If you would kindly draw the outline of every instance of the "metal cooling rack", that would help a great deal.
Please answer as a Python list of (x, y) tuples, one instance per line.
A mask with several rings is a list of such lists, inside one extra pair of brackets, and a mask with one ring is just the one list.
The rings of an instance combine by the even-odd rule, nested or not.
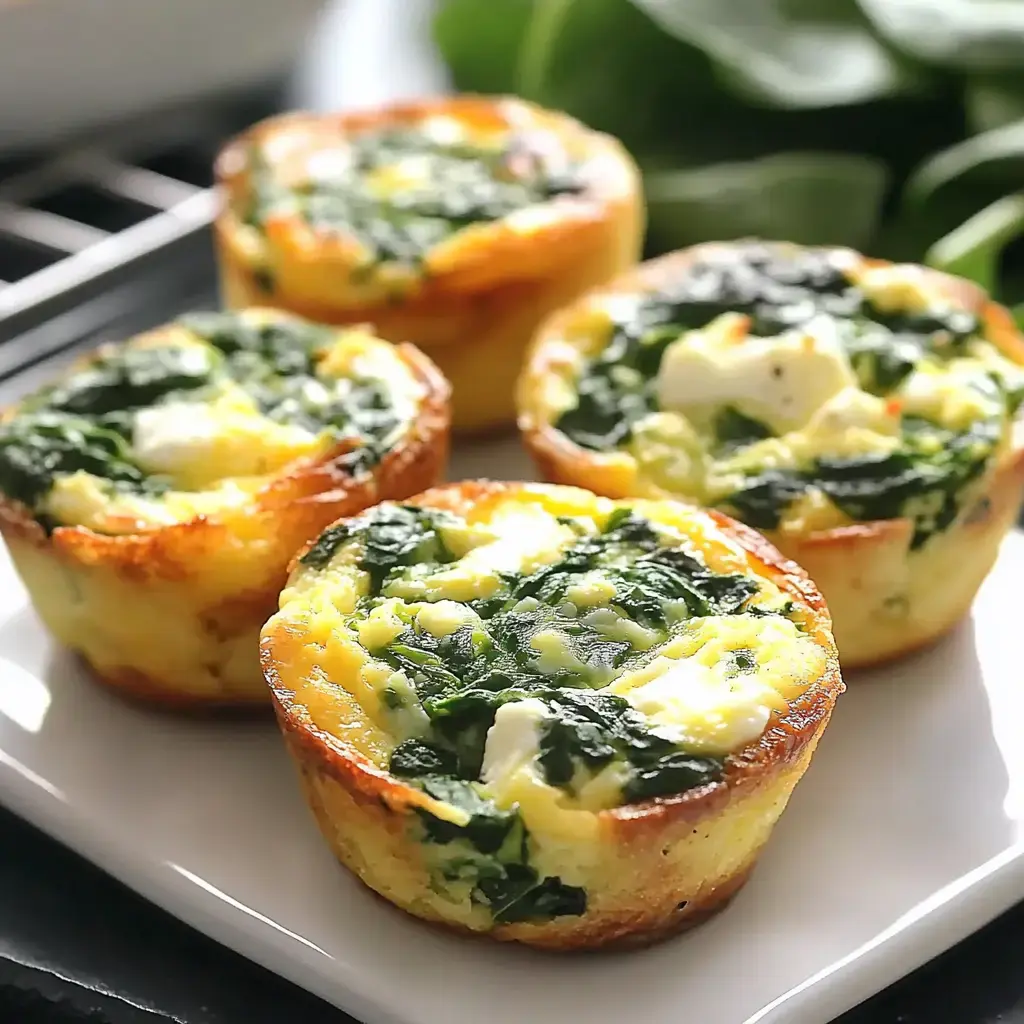
[(116, 131), (75, 143), (59, 154), (0, 165), (0, 344), (12, 340), (49, 319), (76, 308), (126, 281), (136, 269), (208, 228), (217, 204), (212, 186), (212, 162), (221, 140), (249, 121), (247, 113), (190, 111), (123, 126)]

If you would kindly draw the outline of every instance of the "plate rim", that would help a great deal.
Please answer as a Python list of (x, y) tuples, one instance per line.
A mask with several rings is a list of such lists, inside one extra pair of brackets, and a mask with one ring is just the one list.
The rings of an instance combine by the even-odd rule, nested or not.
[[(0, 747), (0, 803), (155, 906), (217, 942), (326, 1001), (362, 1024), (409, 1024), (372, 996), (369, 986), (359, 985), (354, 972), (318, 947), (194, 875), (165, 861), (155, 866), (143, 858), (135, 858), (118, 844), (105, 842), (103, 831), (87, 828), (88, 817), (67, 803), (60, 791)], [(916, 904), (898, 920), (849, 953), (794, 986), (737, 1024), (827, 1024), (953, 947), (1018, 903), (1024, 890), (1024, 839), (1019, 840)], [(300, 955), (289, 955), (284, 944), (260, 939), (266, 928), (289, 939), (296, 951), (307, 945), (336, 964), (334, 991), (321, 973)], [(345, 989), (346, 1006), (339, 1003), (338, 990)], [(198, 894), (203, 892), (217, 899), (214, 903)], [(253, 919), (265, 927), (252, 928)]]
[[(0, 746), (0, 804), (157, 907), (220, 944), (326, 1001), (362, 1024), (409, 1024), (409, 1019), (388, 1007), (370, 975), (363, 979), (359, 970), (184, 868), (156, 855), (133, 855), (133, 847), (108, 836), (97, 817), (66, 799), (63, 792)], [(862, 1003), (958, 944), (1024, 899), (1024, 833), (990, 857), (928, 894), (886, 927), (838, 959), (806, 977), (735, 1024), (825, 1024)], [(1019, 549), (1011, 556), (1024, 561), (1024, 529), (1015, 524), (1003, 541), (1014, 535)], [(26, 594), (20, 606), (32, 608)], [(474, 937), (464, 941), (488, 941)]]

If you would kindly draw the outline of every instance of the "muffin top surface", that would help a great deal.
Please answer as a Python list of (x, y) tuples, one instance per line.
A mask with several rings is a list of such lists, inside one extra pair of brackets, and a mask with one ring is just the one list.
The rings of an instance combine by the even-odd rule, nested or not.
[(316, 726), (344, 741), (352, 736), (351, 699), (368, 725), (357, 744), (376, 765), (424, 790), (438, 819), (464, 827), (467, 802), (486, 802), (502, 812), (517, 808), (530, 828), (575, 811), (596, 812), (704, 787), (722, 780), (729, 756), (753, 744), (829, 671), (834, 659), (826, 614), (781, 570), (762, 561), (712, 515), (671, 502), (613, 502), (573, 488), (484, 484), (480, 497), (460, 501), (460, 485), (428, 493), (419, 504), (385, 504), (328, 528), (301, 558), (268, 629), (302, 639), (285, 681)]
[(906, 518), (914, 523), (914, 547), (955, 522), (976, 489), (1013, 442), (1013, 424), (1024, 390), (1020, 355), (980, 316), (983, 302), (966, 284), (911, 265), (880, 265), (848, 250), (809, 249), (787, 244), (748, 242), (705, 247), (645, 265), (632, 287), (600, 292), (580, 303), (534, 356), (540, 415), (571, 441), (599, 459), (626, 459), (635, 467), (639, 492), (681, 495), (722, 510), (760, 529), (802, 533), (862, 522)]
[(394, 347), (361, 329), (332, 330), (265, 309), (234, 313), (196, 313), (122, 344), (104, 346), (56, 383), (23, 400), (0, 424), (0, 494), (23, 505), (46, 528), (79, 525), (107, 535), (145, 531), (247, 506), (263, 487), (294, 464), (319, 460), (339, 448), (339, 465), (356, 477), (368, 473), (402, 437), (416, 413), (424, 389)]
[(315, 244), (347, 247), (356, 272), (371, 275), (386, 265), (405, 272), (422, 268), (429, 255), (441, 256), (447, 246), (463, 243), (477, 230), (502, 221), (510, 230), (527, 232), (553, 215), (542, 212), (552, 199), (580, 195), (588, 186), (587, 155), (582, 143), (587, 133), (578, 123), (517, 101), (476, 99), (389, 109), (355, 118), (299, 115), (270, 120), (249, 135), (244, 147), (221, 163), (222, 178), (232, 183), (229, 202), (238, 223), (266, 238), (307, 237)]

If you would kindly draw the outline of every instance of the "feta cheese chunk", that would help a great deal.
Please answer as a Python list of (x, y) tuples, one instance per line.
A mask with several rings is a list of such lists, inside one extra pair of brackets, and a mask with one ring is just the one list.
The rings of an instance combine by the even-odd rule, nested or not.
[(840, 342), (837, 323), (825, 317), (815, 319), (802, 328), (771, 338), (754, 338), (737, 329), (737, 318), (727, 314), (701, 330), (687, 332), (667, 348), (656, 383), (661, 409), (685, 411), (694, 407), (733, 405), (742, 412), (763, 421), (780, 433), (802, 428), (825, 402), (847, 387), (856, 387), (856, 377)]

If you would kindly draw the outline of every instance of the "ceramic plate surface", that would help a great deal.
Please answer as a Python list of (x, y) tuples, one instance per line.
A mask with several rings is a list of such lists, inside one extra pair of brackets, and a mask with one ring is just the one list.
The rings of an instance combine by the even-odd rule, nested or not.
[[(575, 1019), (604, 1024), (632, 1019), (641, 1004), (645, 1024), (674, 1024), (683, 1019), (709, 1024), (822, 1024), (951, 945), (1024, 896), (1024, 763), (1019, 597), (1024, 567), (1024, 534), (1011, 535), (969, 618), (938, 646), (895, 667), (851, 678), (809, 772), (798, 788), (749, 884), (723, 914), (684, 936), (640, 953), (560, 956), (439, 934), (374, 897), (336, 864), (313, 825), (273, 722), (196, 723), (135, 709), (93, 686), (70, 656), (52, 644), (30, 607), (5, 555), (0, 560), (0, 801), (158, 904), (216, 939), (333, 1002), (367, 1024), (559, 1024)], [(529, 468), (514, 439), (461, 451), (451, 476), (527, 477)]]

